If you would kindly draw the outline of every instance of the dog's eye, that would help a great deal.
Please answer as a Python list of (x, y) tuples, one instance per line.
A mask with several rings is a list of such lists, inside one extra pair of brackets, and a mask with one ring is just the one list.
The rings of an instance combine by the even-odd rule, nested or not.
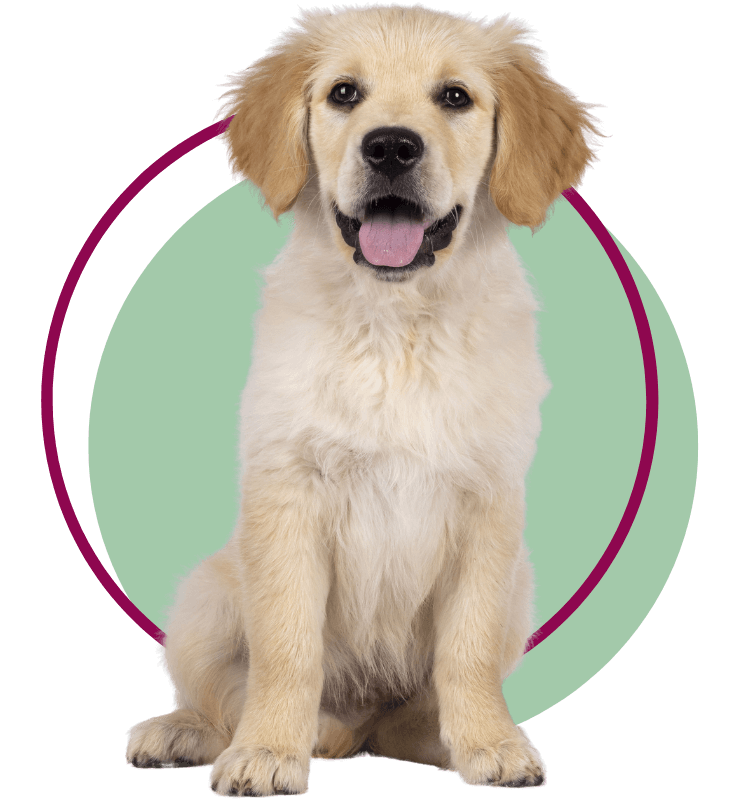
[(346, 83), (342, 83), (333, 88), (329, 96), (330, 100), (339, 104), (349, 104), (357, 102), (360, 98), (359, 94), (356, 88), (350, 84)]
[(460, 108), (466, 106), (471, 103), (470, 97), (468, 95), (464, 90), (456, 87), (445, 89), (442, 96), (442, 100), (445, 105), (455, 108)]

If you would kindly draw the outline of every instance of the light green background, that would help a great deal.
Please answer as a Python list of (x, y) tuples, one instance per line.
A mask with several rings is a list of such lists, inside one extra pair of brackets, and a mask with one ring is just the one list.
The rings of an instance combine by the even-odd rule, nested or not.
[[(131, 600), (163, 630), (178, 580), (228, 540), (237, 510), (237, 411), (250, 360), (253, 314), (259, 303), (259, 269), (271, 262), (290, 232), (289, 218), (276, 225), (249, 185), (242, 183), (218, 197), (186, 223), (163, 247), (134, 286), (113, 327), (98, 370), (90, 419), (90, 474), (96, 511), (104, 540), (117, 574)], [(644, 429), (644, 376), (638, 337), (629, 305), (613, 266), (587, 226), (565, 200), (559, 200), (548, 223), (533, 237), (527, 228), (510, 232), (540, 299), (540, 347), (553, 388), (542, 407), (543, 430), (528, 481), (528, 520), (526, 534), (537, 576), (537, 626), (543, 623), (567, 601), (593, 568), (616, 530), (635, 479)], [(696, 476), (697, 436), (693, 394), (683, 354), (667, 313), (642, 271), (622, 248), (647, 310), (657, 353), (660, 388), (660, 416), (655, 460), (645, 497), (629, 536), (612, 567), (588, 600), (557, 632), (526, 655), (518, 671), (506, 681), (505, 693), (515, 720), (521, 722), (561, 700), (595, 674), (629, 639), (656, 600), (675, 561), (688, 522)]]

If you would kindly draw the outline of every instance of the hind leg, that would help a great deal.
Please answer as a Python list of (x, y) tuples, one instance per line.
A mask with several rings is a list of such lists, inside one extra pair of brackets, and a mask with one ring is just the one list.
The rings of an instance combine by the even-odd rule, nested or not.
[(403, 705), (382, 716), (368, 737), (364, 748), (371, 754), (402, 760), (433, 765), (446, 770), (450, 764), (450, 753), (441, 740), (437, 704), (433, 694), (428, 690), (416, 696)]
[(365, 745), (367, 739), (383, 712), (377, 702), (357, 702), (355, 698), (345, 702), (338, 702), (335, 697), (322, 705), (319, 714), (318, 737), (311, 756), (321, 758), (348, 758), (366, 750)]
[(319, 716), (318, 739), (313, 749), (312, 757), (332, 759), (345, 758), (355, 755), (359, 751), (362, 744), (353, 730), (335, 717), (321, 710)]
[(165, 648), (167, 666), (175, 685), (178, 709), (170, 714), (153, 718), (138, 724), (131, 730), (126, 759), (136, 767), (156, 767), (164, 765), (187, 766), (212, 763), (230, 743), (244, 698), (247, 673), (248, 656), (240, 616), (233, 599), (237, 584), (228, 547), (202, 564), (182, 583), (170, 620)]
[(169, 714), (148, 720), (137, 725), (132, 729), (126, 759), (136, 767), (147, 768), (167, 766), (184, 767), (212, 763), (223, 750), (228, 746), (229, 738), (219, 731), (204, 717), (196, 711), (181, 709)]

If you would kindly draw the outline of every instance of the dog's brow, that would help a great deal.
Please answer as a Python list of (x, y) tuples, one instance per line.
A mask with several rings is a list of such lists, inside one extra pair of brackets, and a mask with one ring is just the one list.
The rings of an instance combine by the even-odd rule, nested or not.
[(355, 86), (364, 94), (368, 92), (370, 88), (367, 82), (361, 77), (355, 74), (346, 73), (344, 74), (338, 75), (332, 78), (332, 86), (345, 82), (353, 84)]
[(435, 93), (447, 88), (456, 87), (461, 88), (469, 92), (473, 92), (468, 83), (461, 79), (454, 77), (441, 79), (434, 84), (432, 91)]

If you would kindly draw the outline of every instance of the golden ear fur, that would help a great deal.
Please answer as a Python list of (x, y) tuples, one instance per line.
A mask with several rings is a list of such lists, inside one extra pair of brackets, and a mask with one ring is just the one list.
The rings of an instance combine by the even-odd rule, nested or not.
[(308, 122), (308, 79), (312, 65), (309, 56), (310, 50), (305, 32), (290, 32), (263, 58), (234, 78), (235, 87), (225, 95), (228, 99), (224, 109), (226, 116), (236, 114), (227, 131), (232, 167), (258, 187), (276, 219), (292, 206), (308, 176), (307, 128)]
[[(523, 41), (529, 31), (503, 17), (489, 28), (491, 62), (488, 68), (497, 99), (495, 125), (495, 157), (489, 183), (491, 197), (501, 212), (513, 223), (534, 228), (543, 223), (548, 208), (563, 190), (578, 182), (594, 155), (585, 138), (588, 133), (599, 135), (587, 107), (545, 74), (538, 49)], [(309, 78), (318, 52), (313, 14), (304, 13), (300, 28), (287, 34), (266, 56), (235, 78), (235, 88), (227, 93), (226, 115), (236, 114), (227, 131), (232, 166), (257, 186), (276, 218), (290, 209), (308, 177), (308, 147), (307, 143)]]
[(585, 169), (594, 159), (594, 153), (585, 140), (588, 133), (599, 135), (586, 104), (580, 103), (566, 90), (547, 76), (537, 48), (520, 41), (529, 31), (504, 19), (494, 24), (490, 32), (496, 39), (494, 46), (495, 60), (490, 70), (497, 101), (495, 124), (495, 156), (489, 184), (491, 197), (498, 208), (511, 222), (534, 229), (544, 222), (547, 210), (562, 191), (579, 182)]

